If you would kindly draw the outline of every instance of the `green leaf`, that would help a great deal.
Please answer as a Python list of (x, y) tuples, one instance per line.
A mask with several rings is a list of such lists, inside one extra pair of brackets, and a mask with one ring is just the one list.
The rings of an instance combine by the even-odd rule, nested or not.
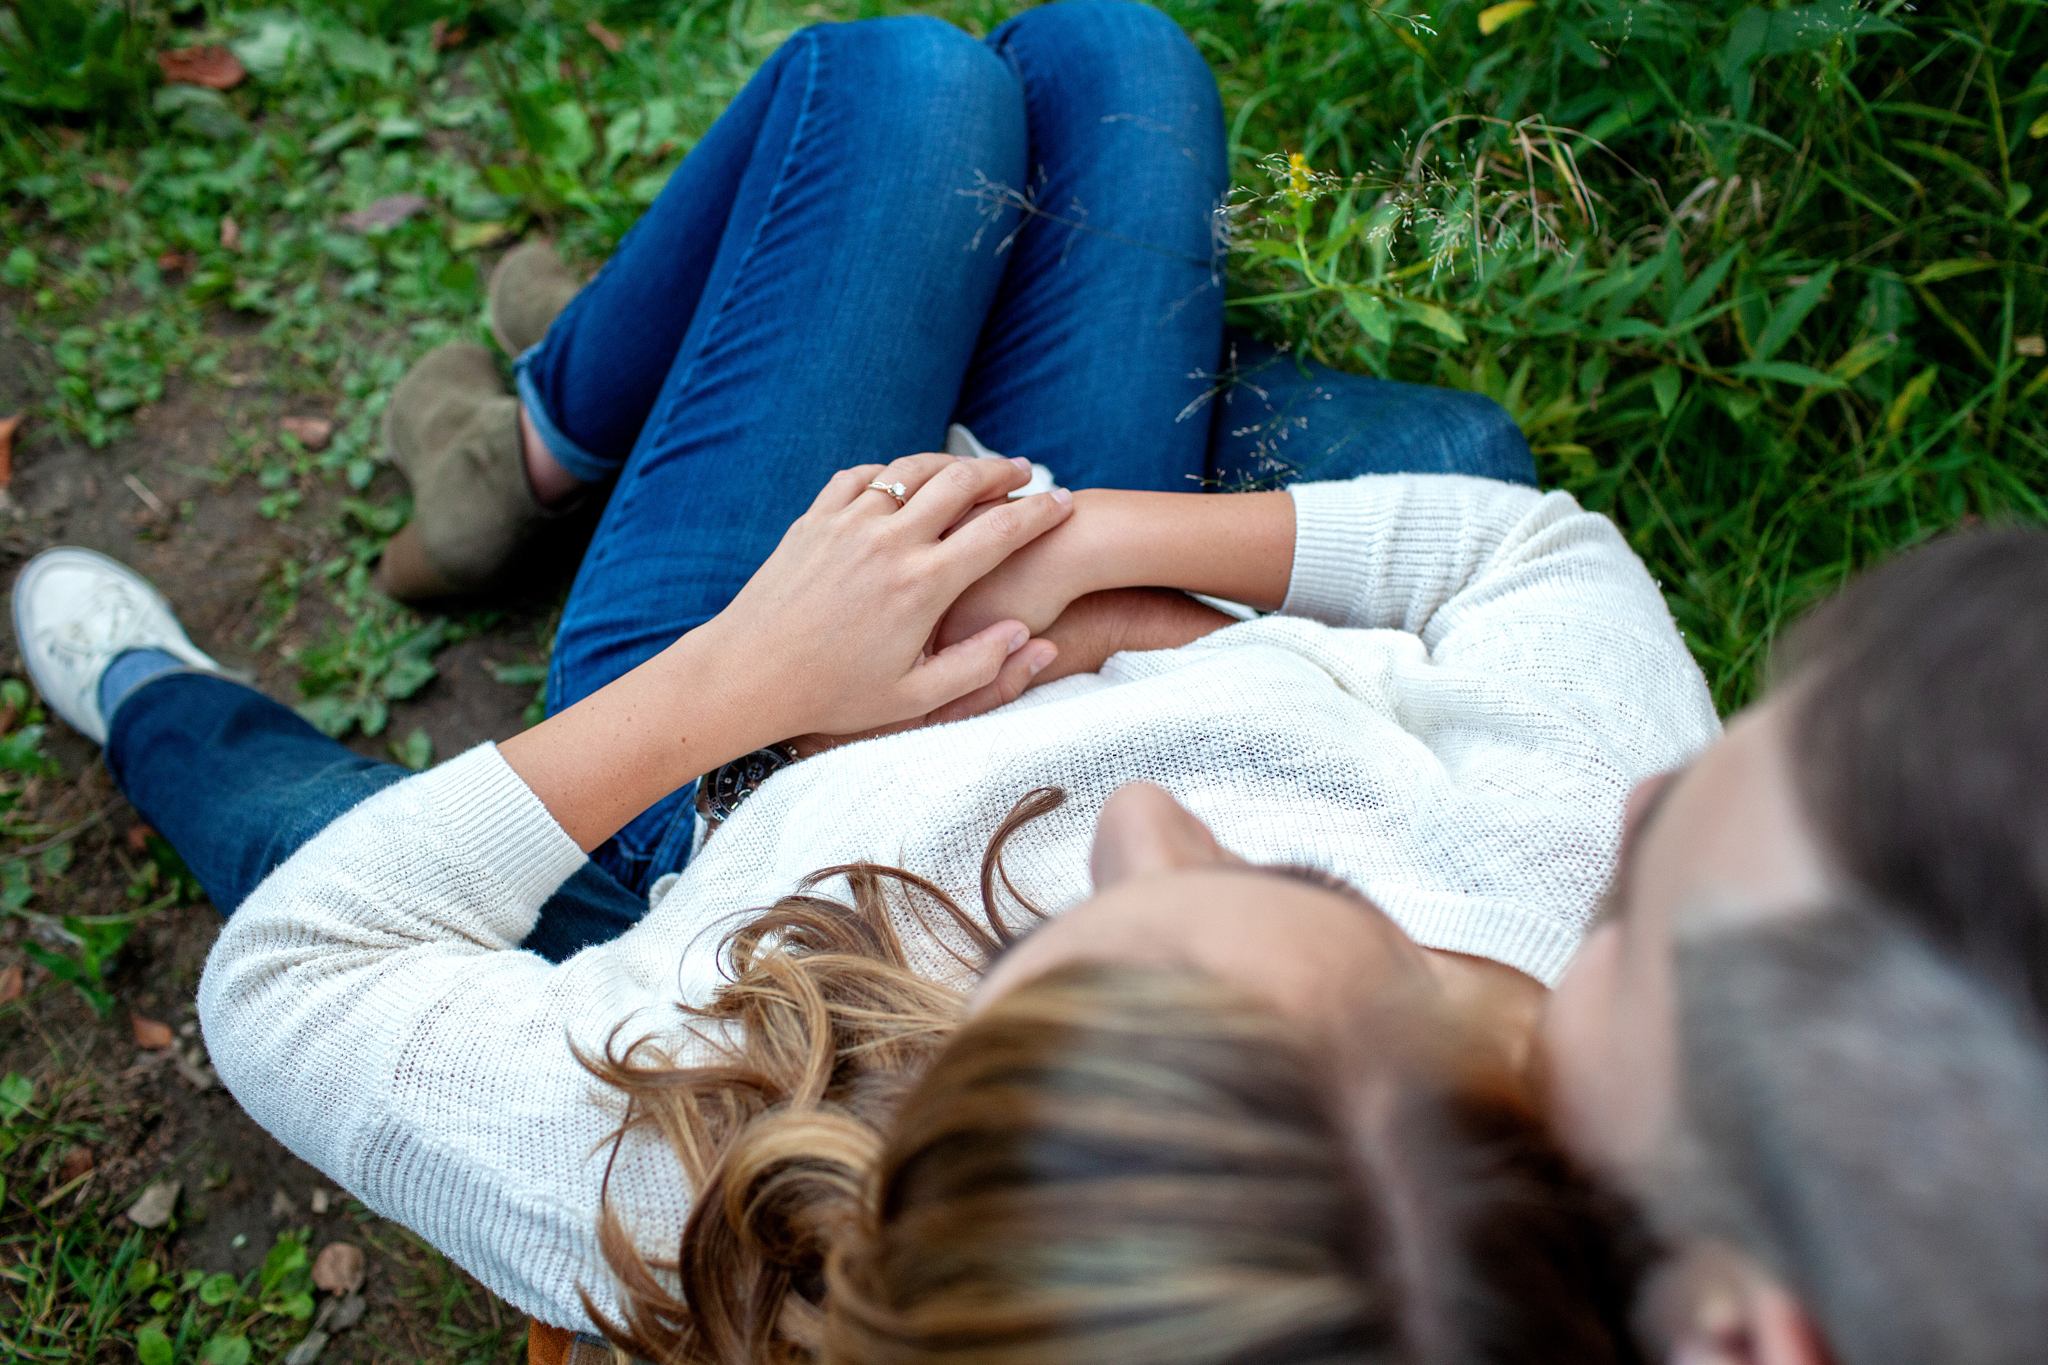
[(136, 1352), (140, 1365), (174, 1365), (174, 1352), (172, 1342), (160, 1327), (146, 1326), (138, 1331), (136, 1337)]
[(1719, 288), (1743, 247), (1739, 244), (1730, 248), (1701, 270), (1674, 302), (1667, 318), (1667, 326), (1675, 327), (1697, 313)]
[(316, 1309), (312, 1295), (304, 1290), (300, 1290), (284, 1297), (276, 1306), (275, 1311), (301, 1321), (311, 1317)]
[(1907, 280), (1909, 284), (1924, 285), (1961, 277), (1996, 268), (1997, 262), (1968, 258), (1957, 258), (1932, 263)]
[(26, 777), (39, 775), (54, 776), (59, 771), (54, 761), (41, 751), (41, 742), (46, 731), (46, 726), (36, 724), (23, 726), (0, 740), (0, 772), (12, 772)]
[(1929, 365), (1904, 386), (1888, 408), (1885, 423), (1887, 432), (1895, 435), (1902, 430), (1912, 413), (1929, 394), (1938, 377), (1938, 366)]
[(1786, 297), (1774, 312), (1755, 343), (1754, 358), (1758, 361), (1768, 361), (1789, 339), (1824, 295), (1838, 267), (1831, 261)]
[(271, 11), (258, 18), (253, 29), (242, 37), (230, 41), (228, 46), (258, 83), (273, 83), (282, 79), (295, 57), (311, 49), (311, 34), (303, 20)]
[(260, 1283), (265, 1290), (275, 1289), (294, 1272), (306, 1269), (309, 1263), (304, 1245), (296, 1236), (280, 1235), (268, 1253), (261, 1271)]
[(51, 876), (60, 876), (67, 870), (73, 859), (73, 846), (69, 843), (62, 843), (46, 849), (40, 859), (44, 871)]
[(1463, 344), (1466, 338), (1462, 324), (1452, 315), (1439, 306), (1404, 298), (1397, 301), (1402, 315), (1425, 326), (1454, 343)]
[(319, 46), (328, 60), (335, 68), (351, 74), (369, 77), (380, 83), (390, 84), (396, 69), (396, 54), (389, 44), (347, 29), (323, 27), (319, 35)]
[(220, 1334), (209, 1338), (201, 1350), (201, 1360), (208, 1365), (249, 1365), (251, 1358), (251, 1346), (246, 1336)]
[(2048, 113), (2043, 113), (2035, 118), (2029, 126), (2027, 131), (2030, 138), (2037, 140), (2048, 136)]
[(1660, 416), (1668, 417), (1674, 409), (1681, 394), (1683, 385), (1683, 374), (1677, 367), (1667, 365), (1660, 368), (1651, 375), (1650, 385)]
[(641, 176), (630, 182), (626, 188), (626, 197), (630, 202), (640, 205), (650, 205), (657, 199), (673, 173), (673, 169)]
[(532, 686), (544, 683), (549, 675), (549, 666), (544, 663), (516, 663), (497, 665), (492, 668), (492, 674), (495, 680), (504, 684), (518, 686)]
[(1378, 295), (1348, 290), (1343, 296), (1346, 309), (1368, 337), (1383, 344), (1389, 343), (1393, 328), (1392, 321), (1384, 302)]
[(201, 1302), (209, 1306), (217, 1306), (230, 1302), (240, 1294), (239, 1280), (234, 1276), (226, 1273), (215, 1273), (207, 1277), (199, 1286), (198, 1293)]
[(0, 864), (0, 910), (20, 910), (33, 899), (34, 893), (33, 881), (26, 861), (14, 857)]
[(1896, 348), (1896, 338), (1886, 336), (1866, 340), (1854, 346), (1829, 367), (1828, 373), (1838, 379), (1845, 381), (1854, 379), (1891, 354)]
[(1726, 372), (1739, 377), (1761, 379), (1794, 384), (1804, 387), (1842, 388), (1843, 382), (1808, 366), (1788, 362), (1753, 360), (1730, 367)]
[(370, 126), (361, 114), (351, 114), (320, 133), (309, 145), (309, 149), (315, 156), (325, 156), (337, 151), (362, 134)]
[(392, 755), (401, 765), (415, 772), (423, 771), (432, 764), (433, 746), (431, 738), (423, 728), (416, 728), (402, 741), (392, 741), (389, 746)]
[(29, 1106), (33, 1099), (34, 1086), (32, 1081), (18, 1073), (10, 1072), (0, 1082), (0, 1123), (9, 1122)]

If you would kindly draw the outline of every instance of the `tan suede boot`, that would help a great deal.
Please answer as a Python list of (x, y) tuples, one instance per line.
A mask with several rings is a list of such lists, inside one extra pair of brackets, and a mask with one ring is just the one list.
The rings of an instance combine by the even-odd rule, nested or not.
[(378, 587), (397, 600), (412, 601), (472, 592), (487, 586), (511, 561), (546, 515), (533, 496), (524, 467), (517, 399), (505, 390), (490, 351), (479, 345), (452, 342), (429, 353), (401, 380), (384, 415), (384, 440), (392, 459), (412, 484), (415, 500), (414, 518), (389, 542), (377, 572)]
[(516, 247), (502, 258), (492, 273), (487, 292), (487, 308), (492, 335), (507, 353), (515, 357), (542, 340), (548, 327), (582, 287), (549, 242), (531, 240)]

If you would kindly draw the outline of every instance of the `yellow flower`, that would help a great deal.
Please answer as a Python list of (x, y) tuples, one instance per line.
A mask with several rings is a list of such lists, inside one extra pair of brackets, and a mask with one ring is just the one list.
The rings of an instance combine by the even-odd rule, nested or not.
[(1298, 198), (1308, 195), (1312, 187), (1312, 170), (1302, 153), (1296, 152), (1289, 155), (1288, 189), (1290, 194)]

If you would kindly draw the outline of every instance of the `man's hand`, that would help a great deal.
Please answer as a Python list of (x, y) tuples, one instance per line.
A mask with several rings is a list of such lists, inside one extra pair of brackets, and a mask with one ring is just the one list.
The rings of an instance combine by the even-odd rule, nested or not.
[(1120, 652), (1175, 648), (1236, 622), (1231, 617), (1176, 591), (1141, 588), (1094, 592), (1075, 600), (1043, 634), (1009, 657), (996, 680), (984, 688), (912, 720), (847, 735), (808, 734), (792, 741), (804, 757), (863, 739), (984, 714), (1017, 699), (1025, 690), (1072, 674), (1098, 671), (1110, 656)]

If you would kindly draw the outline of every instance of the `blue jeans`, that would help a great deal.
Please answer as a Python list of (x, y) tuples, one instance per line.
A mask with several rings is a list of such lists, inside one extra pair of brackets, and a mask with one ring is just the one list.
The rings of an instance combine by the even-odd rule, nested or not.
[[(1534, 483), (1528, 447), (1505, 412), (1478, 395), (1348, 376), (1225, 333), (1222, 204), (1229, 185), (1216, 84), (1191, 42), (1159, 12), (1119, 0), (1071, 0), (1027, 11), (981, 42), (937, 20), (913, 16), (816, 27), (797, 33), (771, 57), (689, 156), (611, 259), (515, 367), (519, 391), (553, 455), (585, 481), (615, 484), (564, 611), (548, 676), (550, 713), (591, 694), (722, 611), (836, 469), (941, 447), (949, 421), (965, 422), (992, 449), (1047, 464), (1067, 487), (1224, 490), (1375, 472), (1463, 472)], [(296, 736), (275, 781), (306, 813), (283, 815), (273, 800), (249, 804), (255, 831), (224, 818), (187, 837), (240, 850), (218, 892), (198, 853), (186, 857), (224, 911), (297, 844), (376, 786), (404, 774)], [(690, 787), (646, 811), (592, 855), (610, 883), (633, 897), (684, 862), (691, 836)], [(118, 711), (108, 751), (125, 788), (153, 758), (127, 750), (132, 710), (211, 690), (167, 680), (147, 685)], [(271, 782), (253, 759), (218, 765), (221, 780)], [(190, 718), (194, 732), (242, 742), (209, 714)], [(137, 807), (184, 852), (178, 834), (136, 796)]]

